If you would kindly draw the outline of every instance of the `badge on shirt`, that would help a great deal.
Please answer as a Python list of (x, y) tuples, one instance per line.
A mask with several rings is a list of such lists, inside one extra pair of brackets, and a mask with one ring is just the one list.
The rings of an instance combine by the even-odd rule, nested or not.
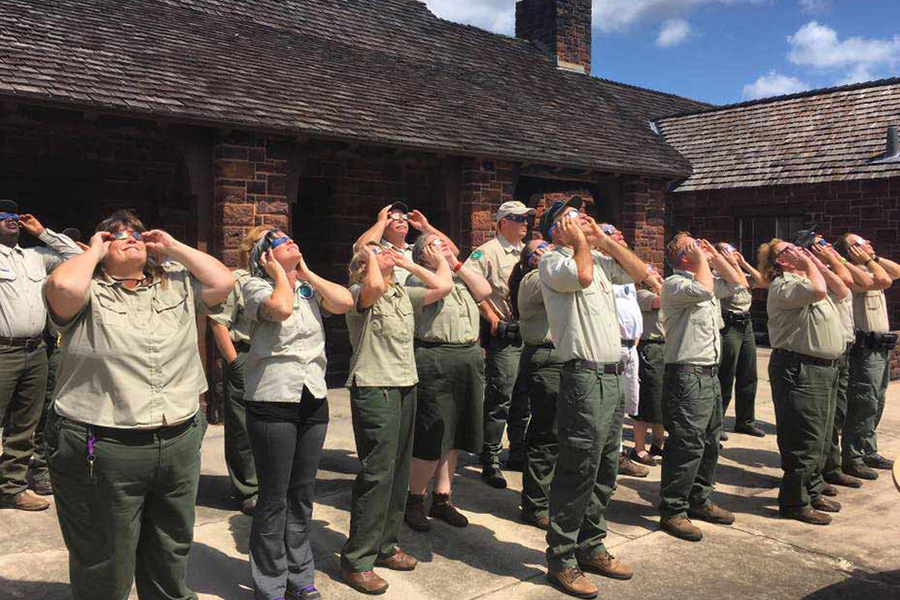
[(482, 251), (478, 250), (477, 250), (472, 253), (470, 258), (474, 260), (479, 260), (482, 256), (483, 255)]
[(315, 294), (315, 290), (307, 282), (303, 282), (299, 288), (299, 294), (301, 298), (308, 300), (312, 299)]

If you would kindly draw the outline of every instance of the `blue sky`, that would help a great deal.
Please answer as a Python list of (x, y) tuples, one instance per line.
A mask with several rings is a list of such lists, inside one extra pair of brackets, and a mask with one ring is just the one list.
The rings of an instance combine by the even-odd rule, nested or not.
[[(593, 75), (720, 104), (900, 75), (900, 0), (594, 0)], [(514, 0), (423, 0), (437, 16), (510, 35), (514, 32)]]

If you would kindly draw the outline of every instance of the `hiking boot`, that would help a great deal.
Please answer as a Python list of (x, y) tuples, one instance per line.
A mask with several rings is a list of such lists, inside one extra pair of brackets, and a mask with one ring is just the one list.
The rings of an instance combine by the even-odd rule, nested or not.
[(864, 480), (878, 480), (878, 473), (864, 464), (856, 464), (854, 465), (844, 466), (843, 470), (847, 475)]
[(765, 432), (759, 428), (754, 425), (748, 424), (738, 425), (734, 427), (734, 432), (761, 438), (766, 436)]
[(424, 508), (425, 495), (416, 495), (408, 493), (404, 517), (404, 521), (411, 529), (421, 532), (426, 532), (431, 530), (431, 526), (430, 522), (426, 516)]
[(411, 571), (415, 569), (418, 563), (417, 559), (408, 554), (401, 549), (397, 548), (396, 552), (389, 557), (377, 558), (374, 564), (376, 566), (398, 571)]
[(838, 492), (837, 488), (832, 485), (825, 483), (821, 492), (823, 496), (834, 497), (838, 496)]
[(532, 525), (540, 529), (545, 531), (549, 530), (549, 517), (545, 515), (539, 515), (532, 512), (523, 510), (521, 514), (521, 520), (525, 523)]
[(860, 488), (862, 485), (862, 481), (853, 477), (848, 476), (842, 472), (837, 472), (839, 473), (824, 476), (824, 480), (828, 483), (837, 486), (842, 486), (852, 488)]
[(10, 497), (3, 497), (0, 501), (0, 509), (14, 509), (32, 512), (41, 511), (48, 509), (51, 503), (38, 497), (27, 490)]
[(647, 452), (643, 457), (635, 450), (637, 449), (632, 449), (628, 454), (628, 458), (632, 461), (644, 465), (652, 467), (658, 465), (657, 461)]
[(558, 570), (550, 569), (547, 575), (548, 581), (555, 587), (568, 594), (579, 598), (592, 599), (596, 597), (599, 593), (599, 589), (578, 567), (571, 567)]
[(676, 516), (672, 517), (663, 517), (660, 522), (662, 530), (677, 538), (689, 541), (700, 541), (703, 536), (702, 531), (694, 525), (687, 517), (681, 516)]
[(499, 468), (491, 466), (486, 466), (482, 468), (481, 477), (488, 485), (497, 489), (504, 489), (508, 486), (502, 472)]
[(49, 478), (43, 478), (45, 479), (35, 480), (32, 487), (35, 494), (42, 496), (48, 496), (53, 494), (52, 484)]
[(356, 572), (351, 571), (341, 568), (340, 573), (341, 579), (349, 586), (360, 593), (372, 595), (379, 595), (384, 593), (388, 588), (388, 583), (372, 571)]
[(830, 524), (832, 520), (830, 516), (822, 512), (815, 510), (810, 507), (804, 507), (800, 509), (779, 509), (779, 513), (782, 517), (796, 520), (815, 525), (826, 525)]
[(622, 580), (630, 580), (633, 576), (633, 570), (621, 561), (613, 556), (606, 551), (592, 555), (585, 552), (576, 553), (577, 563), (582, 570), (602, 575), (613, 579)]
[(887, 459), (879, 454), (875, 454), (864, 457), (863, 461), (865, 465), (873, 469), (886, 470), (892, 470), (894, 464), (894, 460)]
[(831, 500), (825, 497), (821, 497), (811, 503), (812, 508), (818, 511), (834, 513), (840, 512), (841, 508), (841, 504), (837, 501)]
[(432, 492), (432, 501), (429, 513), (430, 517), (437, 518), (442, 520), (455, 527), (466, 527), (469, 523), (467, 518), (454, 507), (450, 499), (450, 494), (444, 494)]
[(730, 525), (734, 523), (735, 519), (734, 514), (710, 502), (706, 502), (704, 505), (697, 509), (691, 509), (688, 511), (689, 517), (717, 524)]
[(620, 456), (618, 473), (619, 475), (630, 476), (641, 478), (646, 478), (649, 474), (649, 469), (632, 461), (624, 451)]

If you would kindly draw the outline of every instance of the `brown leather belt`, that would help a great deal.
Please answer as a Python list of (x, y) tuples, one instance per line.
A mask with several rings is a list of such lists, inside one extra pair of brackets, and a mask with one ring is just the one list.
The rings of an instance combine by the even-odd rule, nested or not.
[(22, 347), (29, 351), (38, 348), (44, 341), (44, 336), (37, 336), (32, 338), (20, 338), (0, 337), (0, 345), (3, 345), (15, 347)]
[(782, 349), (774, 349), (773, 354), (782, 356), (803, 363), (828, 367), (838, 367), (839, 358), (831, 359), (825, 359)]
[(674, 370), (681, 373), (702, 375), (703, 376), (708, 376), (712, 377), (717, 376), (718, 370), (718, 366), (715, 365), (707, 366), (685, 365), (681, 364), (666, 364), (665, 366), (666, 370)]
[(569, 362), (576, 368), (601, 372), (604, 374), (610, 374), (619, 375), (625, 372), (625, 368), (623, 362), (613, 363), (600, 363), (579, 359), (573, 359)]

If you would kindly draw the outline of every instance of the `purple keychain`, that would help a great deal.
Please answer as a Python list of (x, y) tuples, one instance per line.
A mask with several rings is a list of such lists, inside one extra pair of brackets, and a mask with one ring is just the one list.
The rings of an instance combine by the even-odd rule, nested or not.
[(89, 475), (92, 480), (93, 478), (93, 471), (94, 463), (96, 458), (94, 452), (94, 443), (96, 439), (93, 429), (89, 429), (88, 432), (89, 437), (87, 441), (87, 460), (89, 468)]

